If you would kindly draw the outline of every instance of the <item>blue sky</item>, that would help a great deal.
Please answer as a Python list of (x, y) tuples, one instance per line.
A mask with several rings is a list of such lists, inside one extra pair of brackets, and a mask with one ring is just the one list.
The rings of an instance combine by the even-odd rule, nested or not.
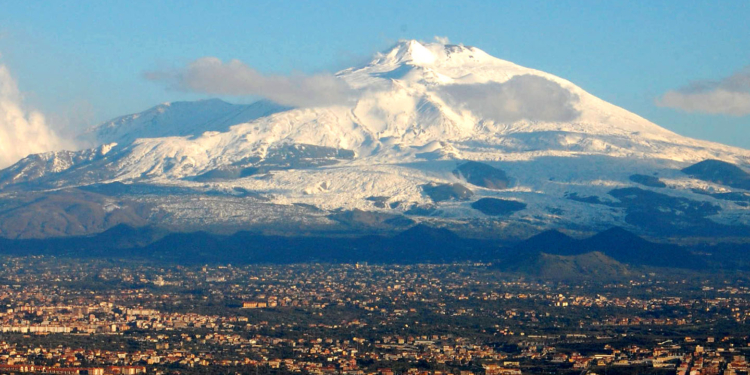
[[(261, 72), (276, 73), (334, 71), (366, 61), (374, 52), (385, 49), (400, 39), (432, 40), (436, 36), (447, 36), (452, 42), (476, 46), (494, 56), (566, 78), (593, 94), (684, 135), (750, 148), (750, 115), (691, 113), (655, 105), (655, 100), (671, 90), (683, 88), (695, 81), (720, 81), (750, 65), (750, 5), (747, 1), (701, 2), (679, 1), (638, 2), (596, 1), (527, 1), (519, 2), (481, 1), (309, 1), (139, 1), (117, 2), (91, 1), (0, 1), (0, 63), (7, 66), (24, 94), (26, 103), (74, 127), (145, 109), (161, 102), (198, 99), (205, 96), (171, 91), (142, 77), (145, 71), (178, 67), (203, 56), (241, 60)], [(234, 102), (248, 102), (252, 98), (228, 98)]]

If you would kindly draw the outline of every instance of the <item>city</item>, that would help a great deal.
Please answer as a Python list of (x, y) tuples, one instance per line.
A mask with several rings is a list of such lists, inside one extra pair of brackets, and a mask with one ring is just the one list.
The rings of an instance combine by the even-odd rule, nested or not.
[(171, 266), (120, 260), (88, 260), (47, 257), (3, 257), (0, 296), (0, 359), (2, 372), (201, 374), (205, 373), (400, 374), (446, 374), (597, 373), (731, 374), (748, 371), (745, 359), (750, 343), (750, 281), (736, 276), (704, 278), (704, 274), (669, 271), (645, 274), (615, 282), (545, 282), (518, 275), (499, 273), (488, 264), (400, 265), (336, 264)]

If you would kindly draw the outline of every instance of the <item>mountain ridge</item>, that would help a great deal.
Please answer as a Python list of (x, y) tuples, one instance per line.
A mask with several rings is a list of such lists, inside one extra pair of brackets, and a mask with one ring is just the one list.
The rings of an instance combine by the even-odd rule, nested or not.
[[(733, 227), (723, 233), (741, 233), (750, 227), (750, 214), (741, 199), (723, 199), (743, 195), (742, 186), (731, 186), (684, 172), (688, 167), (712, 158), (745, 168), (750, 164), (750, 151), (679, 136), (617, 106), (602, 101), (567, 80), (493, 57), (475, 47), (424, 42), (401, 41), (389, 50), (376, 55), (370, 63), (338, 72), (335, 76), (352, 87), (352, 104), (297, 108), (287, 108), (263, 101), (248, 105), (234, 105), (218, 100), (163, 104), (138, 114), (120, 117), (91, 128), (83, 136), (101, 144), (93, 149), (30, 156), (0, 172), (0, 203), (20, 190), (43, 195), (50, 191), (114, 184), (152, 186), (145, 194), (140, 189), (121, 189), (120, 197), (147, 202), (154, 209), (143, 219), (152, 224), (163, 222), (173, 227), (204, 225), (208, 228), (254, 228), (285, 223), (303, 207), (315, 208), (294, 219), (317, 228), (335, 225), (350, 212), (369, 212), (403, 218), (393, 223), (438, 221), (453, 228), (464, 226), (472, 231), (518, 238), (549, 229), (598, 230), (612, 226), (624, 226), (643, 235), (652, 231), (642, 213), (654, 215), (663, 234), (689, 236), (693, 227), (713, 222), (717, 228)], [(430, 188), (447, 186), (456, 191), (471, 191), (455, 199), (436, 199)], [(477, 202), (516, 202), (512, 210), (479, 210)], [(374, 220), (372, 230), (397, 230), (402, 227)], [(177, 198), (176, 190), (192, 192), (191, 199)], [(351, 230), (366, 230), (368, 223), (350, 225)], [(640, 186), (641, 192), (634, 196), (626, 190)], [(655, 180), (649, 186), (638, 183)]]

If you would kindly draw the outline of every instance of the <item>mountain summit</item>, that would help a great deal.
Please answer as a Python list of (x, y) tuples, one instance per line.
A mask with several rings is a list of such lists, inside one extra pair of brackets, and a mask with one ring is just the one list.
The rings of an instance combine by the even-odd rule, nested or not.
[[(552, 227), (588, 231), (618, 225), (638, 233), (656, 236), (690, 235), (695, 229), (732, 236), (747, 230), (750, 220), (743, 188), (721, 185), (722, 178), (704, 179), (681, 171), (704, 160), (719, 160), (745, 170), (750, 162), (750, 151), (680, 136), (617, 106), (602, 101), (567, 80), (493, 57), (476, 47), (407, 40), (373, 57), (370, 63), (338, 72), (335, 76), (351, 88), (349, 104), (290, 109), (267, 101), (241, 106), (216, 100), (162, 104), (142, 113), (121, 117), (91, 128), (81, 137), (98, 146), (91, 150), (33, 155), (0, 172), (0, 185), (7, 200), (18, 194), (44, 195), (54, 191), (84, 191), (112, 207), (138, 206), (145, 222), (180, 228), (203, 228), (321, 231), (333, 230), (386, 231), (421, 222), (431, 222), (484, 236), (523, 237)], [(44, 229), (3, 227), (0, 220), (1, 234), (43, 236)], [(45, 227), (44, 219), (29, 221), (29, 226)], [(70, 234), (87, 233), (85, 227)], [(481, 210), (487, 204), (498, 209)], [(114, 226), (123, 220), (109, 219)]]

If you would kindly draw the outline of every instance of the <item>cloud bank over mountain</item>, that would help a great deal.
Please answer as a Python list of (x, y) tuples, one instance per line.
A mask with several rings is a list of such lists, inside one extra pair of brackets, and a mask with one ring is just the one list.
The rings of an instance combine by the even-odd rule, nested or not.
[(319, 74), (313, 75), (293, 74), (289, 76), (275, 75), (266, 75), (238, 60), (231, 60), (226, 63), (215, 57), (202, 57), (179, 69), (145, 72), (144, 77), (148, 80), (165, 84), (169, 88), (181, 91), (203, 93), (215, 95), (246, 96), (259, 96), (282, 105), (297, 107), (310, 107), (349, 104), (356, 100), (357, 92), (349, 87), (346, 83), (330, 74)]
[(7, 167), (22, 158), (31, 154), (62, 149), (68, 145), (58, 137), (48, 124), (44, 116), (40, 112), (23, 108), (23, 98), (8, 68), (4, 65), (0, 65), (0, 168)]
[(506, 82), (500, 83), (495, 82), (480, 84), (461, 84), (445, 86), (441, 89), (455, 104), (463, 106), (478, 116), (500, 122), (513, 122), (524, 119), (534, 121), (571, 121), (578, 117), (580, 113), (575, 108), (575, 103), (579, 100), (578, 96), (563, 88), (557, 83), (541, 77), (532, 75), (520, 75), (512, 78)]
[(717, 81), (710, 80), (696, 81), (681, 89), (669, 91), (656, 101), (657, 105), (676, 109), (691, 113), (720, 114), (734, 116), (743, 116), (750, 115), (750, 65), (730, 76)]

